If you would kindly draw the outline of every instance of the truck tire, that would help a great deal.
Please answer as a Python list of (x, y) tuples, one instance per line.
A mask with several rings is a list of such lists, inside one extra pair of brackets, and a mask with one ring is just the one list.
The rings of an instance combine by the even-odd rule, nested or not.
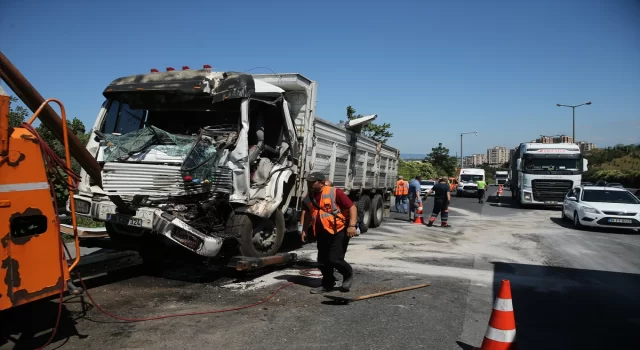
[(362, 213), (362, 221), (367, 228), (371, 227), (372, 207), (372, 203), (371, 198), (367, 195), (362, 195), (356, 204), (358, 213)]
[(285, 230), (285, 223), (284, 216), (278, 208), (269, 219), (266, 219), (242, 213), (238, 213), (232, 212), (227, 222), (226, 230), (226, 235), (238, 238), (240, 252), (243, 256), (256, 257), (262, 257), (271, 256), (277, 253), (281, 246), (284, 238)]
[(371, 226), (369, 227), (375, 228), (379, 227), (382, 223), (384, 215), (384, 205), (383, 198), (380, 194), (376, 194), (373, 198), (372, 203), (372, 211)]

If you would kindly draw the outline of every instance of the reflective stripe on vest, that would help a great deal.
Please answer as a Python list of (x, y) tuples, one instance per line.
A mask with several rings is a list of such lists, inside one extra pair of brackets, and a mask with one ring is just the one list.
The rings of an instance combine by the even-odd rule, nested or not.
[(343, 230), (345, 226), (346, 220), (344, 215), (336, 203), (335, 194), (336, 188), (325, 186), (323, 189), (320, 201), (318, 204), (322, 209), (317, 208), (312, 202), (310, 196), (313, 194), (309, 193), (305, 198), (304, 201), (311, 212), (311, 218), (314, 235), (316, 235), (316, 222), (318, 215), (324, 228), (329, 234), (334, 234)]
[(399, 180), (396, 185), (396, 189), (395, 194), (397, 196), (408, 195), (408, 193), (409, 187), (407, 182), (403, 180)]

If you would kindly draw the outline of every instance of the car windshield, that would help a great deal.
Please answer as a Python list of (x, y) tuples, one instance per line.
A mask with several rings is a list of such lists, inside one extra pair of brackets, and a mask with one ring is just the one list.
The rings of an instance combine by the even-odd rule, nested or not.
[(601, 202), (610, 203), (633, 204), (640, 204), (640, 201), (627, 191), (618, 191), (596, 190), (584, 190), (582, 200), (586, 202)]
[(465, 182), (475, 182), (481, 180), (483, 180), (484, 175), (470, 175), (466, 174), (468, 175), (461, 175), (460, 177), (460, 181)]
[(530, 159), (525, 159), (525, 169), (528, 170), (578, 170), (579, 163), (579, 159), (563, 159), (541, 158), (534, 158)]
[(425, 181), (423, 181), (425, 180), (421, 181), (421, 185), (425, 185), (432, 186), (435, 184), (435, 181), (427, 181), (429, 180)]

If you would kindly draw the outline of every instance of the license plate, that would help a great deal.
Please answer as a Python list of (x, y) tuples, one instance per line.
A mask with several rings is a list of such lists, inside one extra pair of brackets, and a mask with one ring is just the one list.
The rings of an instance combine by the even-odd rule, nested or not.
[(136, 227), (142, 227), (142, 219), (120, 214), (107, 214), (107, 221), (119, 224), (131, 226)]
[(545, 201), (544, 204), (552, 205), (553, 204), (559, 204), (559, 202), (553, 201)]
[(612, 223), (616, 223), (631, 224), (632, 222), (632, 220), (628, 219), (620, 219), (614, 218), (610, 218), (609, 217), (608, 222)]

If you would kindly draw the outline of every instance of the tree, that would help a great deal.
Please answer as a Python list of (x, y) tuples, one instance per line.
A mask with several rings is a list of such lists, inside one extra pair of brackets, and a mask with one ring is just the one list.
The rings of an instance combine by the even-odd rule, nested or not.
[[(38, 133), (44, 141), (54, 152), (57, 156), (64, 160), (65, 158), (64, 146), (45, 125), (41, 123), (36, 129)], [(67, 124), (69, 131), (76, 135), (84, 145), (87, 143), (89, 136), (86, 132), (84, 124), (78, 118), (74, 118), (71, 120), (67, 120)], [(65, 184), (54, 182), (56, 198), (59, 206), (64, 206), (69, 195)], [(81, 170), (80, 164), (73, 158), (71, 158), (71, 168), (75, 173), (79, 174)], [(63, 176), (66, 182), (66, 175)]]
[(21, 106), (12, 107), (11, 104), (12, 103), (18, 102), (18, 98), (11, 96), (10, 99), (10, 107), (8, 115), (9, 117), (9, 127), (17, 127), (23, 123), (29, 115), (29, 111), (25, 107)]
[[(372, 139), (378, 142), (385, 144), (393, 135), (389, 130), (391, 126), (390, 123), (377, 124), (375, 123), (370, 123), (362, 127), (362, 132), (364, 136)], [(362, 117), (360, 114), (356, 114), (356, 110), (351, 106), (347, 106), (346, 111), (347, 119), (350, 120), (356, 119)], [(340, 123), (342, 124), (345, 122), (341, 119)]]
[(438, 174), (436, 170), (430, 163), (422, 161), (406, 161), (402, 159), (399, 159), (398, 166), (398, 175), (403, 177), (407, 180), (412, 178), (418, 175), (422, 175), (426, 179), (433, 178), (437, 178)]
[(457, 159), (449, 155), (449, 149), (443, 146), (440, 142), (437, 147), (433, 148), (431, 153), (427, 156), (426, 160), (434, 166), (438, 172), (448, 176), (452, 176), (455, 174), (457, 165)]

